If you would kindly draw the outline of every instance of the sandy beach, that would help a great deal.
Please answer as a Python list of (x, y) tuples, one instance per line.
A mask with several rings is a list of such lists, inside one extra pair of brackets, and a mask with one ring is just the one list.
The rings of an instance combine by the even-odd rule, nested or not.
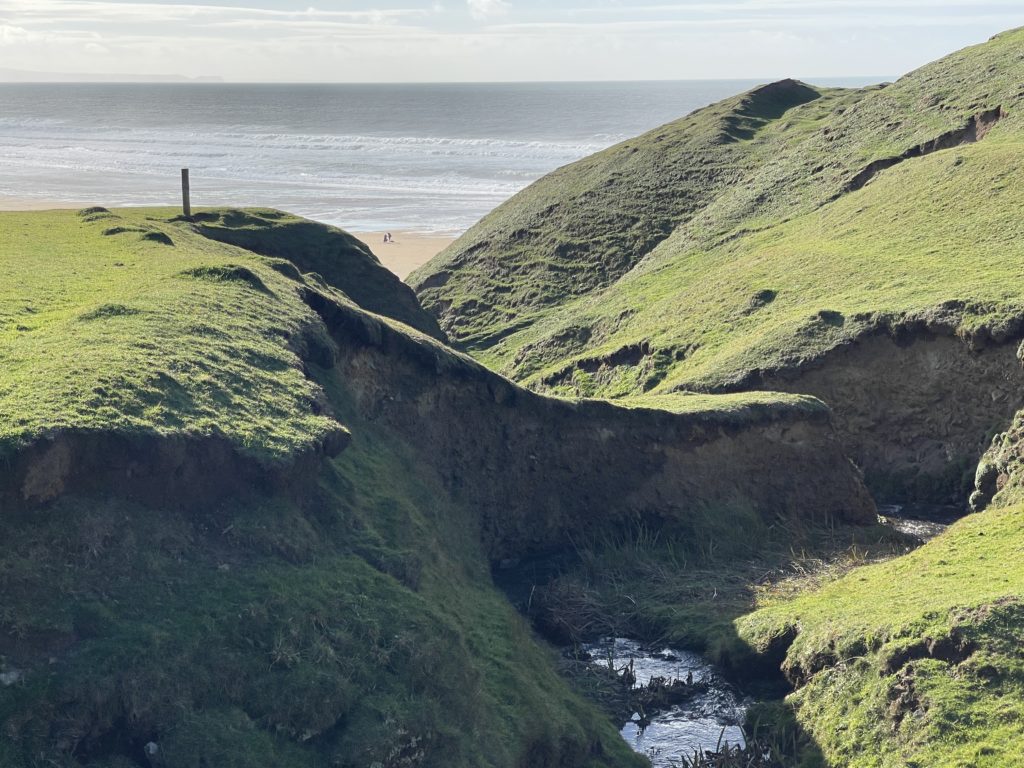
[(368, 245), (384, 266), (389, 269), (402, 279), (446, 248), (455, 238), (451, 236), (392, 231), (393, 242), (383, 243), (385, 232), (353, 232), (351, 233)]

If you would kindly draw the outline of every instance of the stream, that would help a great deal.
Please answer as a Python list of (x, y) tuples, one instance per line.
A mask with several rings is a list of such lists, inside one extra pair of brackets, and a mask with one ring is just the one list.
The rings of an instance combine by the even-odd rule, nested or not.
[(648, 757), (655, 768), (676, 768), (683, 764), (683, 758), (692, 759), (695, 752), (716, 752), (728, 745), (745, 745), (742, 727), (750, 701), (742, 697), (714, 668), (698, 654), (688, 651), (665, 648), (660, 650), (648, 648), (635, 641), (622, 638), (610, 638), (584, 645), (582, 649), (590, 655), (592, 664), (607, 667), (610, 661), (617, 671), (632, 663), (633, 688), (638, 689), (658, 678), (686, 683), (693, 690), (681, 700), (650, 715), (646, 723), (641, 723), (641, 713), (636, 712), (621, 730), (622, 736), (635, 751)]
[(964, 516), (968, 512), (964, 508), (953, 505), (921, 504), (886, 504), (881, 503), (877, 505), (878, 513), (885, 524), (924, 543), (941, 533), (952, 523)]
[[(777, 764), (770, 753), (753, 744), (747, 745), (743, 729), (748, 709), (756, 702), (727, 681), (719, 670), (695, 652), (672, 648), (654, 647), (627, 638), (609, 637), (599, 641), (564, 648), (565, 673), (586, 684), (603, 680), (590, 694), (618, 717), (621, 736), (634, 751), (649, 758), (654, 768), (685, 768), (691, 765), (718, 765), (725, 752), (738, 761), (727, 764), (764, 766)], [(924, 544), (966, 513), (961, 506), (929, 504), (879, 504), (878, 511), (883, 523)], [(506, 594), (519, 605), (528, 605), (534, 593), (518, 595), (513, 591), (516, 585), (544, 583), (551, 575), (532, 562), (529, 579), (504, 577)], [(499, 575), (495, 583), (504, 583)]]

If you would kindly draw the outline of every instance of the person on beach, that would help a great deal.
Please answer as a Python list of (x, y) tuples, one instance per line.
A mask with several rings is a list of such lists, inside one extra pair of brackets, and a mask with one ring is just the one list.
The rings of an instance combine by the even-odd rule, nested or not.
[(392, 235), (389, 231), (386, 236), (387, 238), (387, 242), (390, 243), (394, 243)]

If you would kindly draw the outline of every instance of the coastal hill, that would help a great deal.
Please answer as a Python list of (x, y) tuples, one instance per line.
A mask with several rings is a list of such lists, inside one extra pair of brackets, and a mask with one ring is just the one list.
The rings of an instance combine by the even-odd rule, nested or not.
[(702, 551), (747, 556), (768, 540), (792, 541), (793, 531), (838, 525), (870, 528), (876, 510), (856, 470), (846, 461), (826, 407), (815, 398), (783, 393), (641, 397), (629, 403), (551, 398), (521, 388), (401, 320), (432, 330), (406, 286), (382, 273), (371, 252), (345, 233), (271, 210), (209, 210), (185, 220), (169, 209), (91, 210), (0, 214), (0, 661), (0, 766), (169, 766), (493, 766), (555, 768), (642, 765), (604, 715), (556, 674), (554, 655), (492, 583), (491, 570), (588, 539), (611, 540), (638, 525), (664, 531), (699, 563)]
[[(554, 172), (501, 206), (409, 280), (454, 342), (491, 367), (542, 393), (608, 397), (683, 391), (718, 392), (770, 389), (814, 394), (832, 406), (849, 451), (879, 495), (888, 499), (966, 499), (974, 466), (994, 432), (1023, 405), (1015, 346), (1024, 318), (1021, 205), (1021, 140), (1024, 135), (1024, 30), (1015, 30), (921, 68), (889, 85), (853, 90), (819, 88), (791, 80), (760, 87)], [(884, 425), (875, 412), (881, 402), (888, 406)]]
[[(634, 625), (657, 627), (658, 637), (700, 646), (723, 663), (736, 660), (737, 644), (783, 670), (789, 690), (786, 706), (757, 712), (780, 725), (801, 766), (1020, 766), (1024, 691), (1021, 653), (1024, 526), (1024, 347), (1024, 184), (1024, 30), (1012, 30), (910, 73), (894, 83), (863, 89), (826, 89), (790, 80), (754, 89), (555, 172), (500, 207), (409, 280), (453, 342), (483, 362), (540, 393), (617, 398), (772, 390), (816, 396), (831, 408), (841, 442), (881, 502), (931, 501), (975, 511), (917, 550), (883, 558), (862, 552), (820, 568), (799, 567), (786, 579), (762, 579), (747, 595), (748, 607), (710, 638), (699, 580), (675, 570), (667, 546), (652, 544), (633, 560), (587, 549), (575, 571), (564, 571), (542, 589), (543, 610), (562, 616), (583, 599), (630, 616)], [(737, 575), (734, 567), (718, 565), (717, 584)], [(575, 627), (594, 616), (576, 609)]]
[[(0, 767), (111, 768), (365, 768), (606, 768), (645, 765), (615, 730), (623, 718), (603, 679), (582, 676), (575, 642), (609, 635), (698, 651), (758, 700), (748, 712), (749, 760), (805, 766), (1000, 768), (1019, 764), (1024, 727), (1024, 567), (1024, 341), (1022, 136), (1024, 31), (1011, 31), (879, 88), (830, 90), (790, 80), (752, 90), (555, 173), (492, 213), (404, 286), (350, 234), (274, 210), (131, 209), (0, 213)], [(964, 517), (950, 524), (894, 519), (877, 501), (939, 501)]]

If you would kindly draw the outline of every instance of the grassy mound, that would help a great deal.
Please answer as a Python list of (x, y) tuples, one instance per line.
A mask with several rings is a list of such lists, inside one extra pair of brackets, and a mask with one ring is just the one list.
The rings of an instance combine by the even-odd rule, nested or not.
[[(265, 462), (286, 462), (316, 446), (341, 427), (337, 420), (310, 407), (320, 397), (319, 388), (304, 375), (299, 354), (317, 316), (295, 296), (293, 284), (255, 255), (214, 243), (152, 210), (91, 213), (0, 214), (0, 414), (0, 447), (8, 453), (42, 437), (69, 430), (224, 438), (243, 453)], [(178, 243), (172, 249), (144, 235), (163, 232)]]
[[(218, 766), (614, 766), (640, 764), (606, 719), (570, 692), (555, 671), (553, 658), (491, 584), (477, 509), (455, 502), (430, 467), (353, 401), (354, 382), (332, 365), (338, 347), (318, 315), (329, 306), (367, 334), (386, 328), (454, 368), (484, 372), (408, 327), (364, 312), (323, 280), (290, 264), (209, 239), (166, 211), (92, 211), (0, 215), (0, 424), (5, 452), (0, 494), (0, 766), (181, 767)], [(355, 435), (347, 450), (337, 436)]]
[(209, 238), (241, 247), (266, 256), (285, 259), (304, 273), (316, 273), (332, 287), (343, 292), (360, 306), (370, 311), (393, 318), (443, 341), (444, 336), (433, 317), (423, 310), (410, 290), (392, 273), (380, 264), (367, 245), (342, 230), (275, 210), (206, 210), (193, 216), (197, 231)]
[(738, 633), (755, 648), (766, 649), (778, 638), (792, 639), (783, 668), (798, 689), (791, 697), (799, 718), (831, 764), (865, 766), (1006, 766), (1021, 765), (1020, 742), (1024, 734), (1024, 662), (1018, 642), (1024, 627), (1024, 608), (1020, 604), (1024, 575), (1020, 565), (1024, 508), (1015, 505), (968, 517), (919, 550), (890, 562), (860, 568), (832, 583), (793, 598), (786, 588), (762, 595), (762, 609), (737, 621)]
[[(848, 91), (816, 89), (789, 81), (733, 98), (556, 172), (497, 210), (410, 279), (422, 299), (452, 336), (489, 365), (544, 391), (613, 397), (642, 392), (751, 386), (761, 371), (798, 366), (866, 333), (910, 323), (936, 323), (960, 334), (1002, 337), (1019, 332), (1021, 316), (1019, 207), (1020, 142), (1024, 131), (1024, 101), (1019, 90), (1024, 34), (1019, 29), (920, 69), (887, 87)], [(616, 270), (607, 268), (608, 254), (627, 247), (605, 244), (611, 237), (625, 240), (632, 249)], [(646, 220), (622, 209), (636, 204), (638, 210), (664, 211)]]

